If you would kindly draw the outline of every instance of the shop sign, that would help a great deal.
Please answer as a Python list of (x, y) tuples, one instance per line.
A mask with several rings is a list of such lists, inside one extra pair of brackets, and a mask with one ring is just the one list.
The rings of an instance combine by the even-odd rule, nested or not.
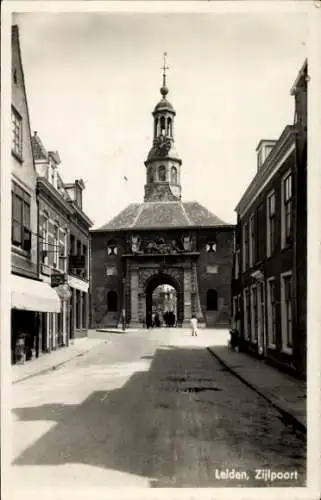
[(69, 264), (70, 268), (80, 269), (84, 269), (85, 267), (85, 256), (83, 255), (70, 255), (69, 258)]
[(51, 275), (51, 287), (59, 287), (57, 286), (62, 285), (67, 282), (67, 278), (65, 274), (55, 273)]

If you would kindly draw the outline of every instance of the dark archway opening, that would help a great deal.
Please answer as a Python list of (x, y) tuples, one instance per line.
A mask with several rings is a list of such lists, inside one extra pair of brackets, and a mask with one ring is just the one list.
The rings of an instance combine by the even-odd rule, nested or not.
[[(160, 321), (159, 326), (166, 325), (166, 321), (170, 319), (169, 324), (177, 325), (181, 325), (182, 321), (182, 303), (183, 297), (180, 291), (179, 284), (171, 276), (161, 273), (154, 276), (148, 281), (145, 289), (146, 303), (146, 326), (151, 328), (154, 319), (153, 315), (157, 314)], [(172, 312), (173, 315), (164, 315), (167, 312)]]

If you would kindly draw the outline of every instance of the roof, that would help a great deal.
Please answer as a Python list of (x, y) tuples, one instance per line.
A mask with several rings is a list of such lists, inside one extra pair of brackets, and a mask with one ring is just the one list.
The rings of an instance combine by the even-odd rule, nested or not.
[(172, 105), (166, 98), (162, 98), (162, 100), (158, 102), (158, 103), (155, 107), (154, 112), (155, 112), (163, 110), (167, 110), (172, 112), (175, 113), (174, 109)]
[(294, 149), (295, 147), (295, 125), (287, 125), (284, 129), (278, 140), (276, 142), (272, 150), (265, 160), (262, 166), (258, 171), (243, 194), (235, 209), (236, 212), (241, 216), (254, 201), (264, 188), (269, 178), (278, 170), (285, 160)]
[(169, 150), (166, 154), (164, 157), (164, 155), (160, 155), (159, 151), (159, 147), (154, 145), (152, 147), (148, 154), (147, 161), (154, 159), (160, 159), (162, 160), (167, 159), (171, 159), (178, 160), (181, 164), (181, 160), (175, 148), (174, 142), (173, 144), (172, 142)]
[(232, 225), (223, 221), (203, 206), (197, 202), (166, 201), (164, 202), (154, 202), (134, 203), (127, 206), (126, 208), (110, 221), (95, 231), (138, 229), (183, 228), (205, 226), (207, 227), (228, 226)]
[(47, 160), (48, 158), (48, 154), (40, 138), (37, 134), (37, 132), (34, 132), (34, 134), (31, 139), (32, 147), (34, 158), (36, 160)]
[(291, 88), (290, 93), (292, 95), (294, 95), (296, 92), (299, 85), (302, 85), (303, 81), (305, 84), (307, 77), (308, 61), (306, 58), (298, 74), (294, 83)]

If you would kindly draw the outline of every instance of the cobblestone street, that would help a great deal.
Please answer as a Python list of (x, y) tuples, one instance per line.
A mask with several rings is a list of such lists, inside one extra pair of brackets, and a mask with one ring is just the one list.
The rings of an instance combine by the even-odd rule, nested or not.
[[(157, 329), (152, 331), (140, 330), (124, 334), (98, 333), (106, 342), (96, 346), (89, 352), (53, 372), (37, 376), (14, 385), (12, 395), (14, 440), (13, 445), (13, 483), (23, 490), (30, 488), (101, 487), (172, 487), (303, 486), (305, 481), (305, 442), (282, 422), (279, 413), (266, 401), (226, 370), (206, 349), (209, 340), (205, 334), (193, 339), (185, 329)], [(272, 481), (266, 476), (268, 471), (284, 473), (283, 478)], [(226, 333), (217, 331), (217, 336), (211, 343), (226, 343)], [(227, 473), (238, 476), (226, 478)]]

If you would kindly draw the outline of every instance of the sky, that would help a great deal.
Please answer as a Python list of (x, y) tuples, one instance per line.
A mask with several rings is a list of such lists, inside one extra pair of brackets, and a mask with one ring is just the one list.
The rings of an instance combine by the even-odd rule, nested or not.
[(167, 52), (169, 99), (176, 111), (175, 126), (176, 148), (182, 160), (182, 197), (184, 201), (197, 201), (228, 223), (236, 223), (235, 207), (256, 172), (256, 147), (261, 139), (277, 139), (286, 125), (294, 122), (294, 102), (290, 90), (307, 54), (307, 17), (301, 13), (192, 13), (88, 13), (18, 13), (13, 21), (19, 25), (22, 56), (32, 132), (36, 129), (47, 150), (57, 150), (61, 158), (60, 173), (65, 183), (81, 177), (85, 182), (83, 208), (97, 228), (106, 223), (130, 203), (143, 201), (146, 172), (144, 162), (152, 145), (153, 125), (152, 111), (161, 97), (163, 52)]

